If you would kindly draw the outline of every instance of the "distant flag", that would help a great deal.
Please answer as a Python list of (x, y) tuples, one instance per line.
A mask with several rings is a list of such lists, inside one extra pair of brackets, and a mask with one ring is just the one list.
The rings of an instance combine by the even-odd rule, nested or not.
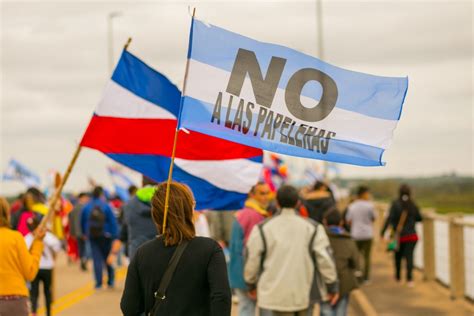
[(251, 146), (283, 154), (364, 166), (383, 166), (382, 155), (389, 145), (400, 117), (408, 85), (408, 79), (376, 76), (346, 70), (286, 47), (260, 42), (203, 22), (193, 18), (188, 53), (189, 66), (180, 122), (180, 126), (191, 130)]
[(41, 180), (39, 176), (20, 162), (14, 159), (11, 159), (8, 164), (6, 169), (2, 176), (2, 181), (19, 181), (23, 183), (29, 187), (39, 187), (41, 183)]
[[(163, 181), (167, 179), (181, 96), (180, 91), (164, 76), (148, 66), (132, 54), (124, 50), (111, 79), (107, 86), (83, 137), (80, 145), (98, 150), (116, 161), (157, 181)], [(258, 180), (262, 164), (262, 150), (249, 147), (199, 133), (179, 131), (173, 179), (185, 183), (193, 190), (197, 204), (195, 209), (236, 209), (241, 207), (250, 189)]]
[(133, 181), (122, 171), (119, 168), (115, 167), (107, 167), (108, 171), (115, 189), (115, 194), (123, 201), (128, 201), (130, 197), (129, 194), (128, 190), (130, 186), (135, 185)]

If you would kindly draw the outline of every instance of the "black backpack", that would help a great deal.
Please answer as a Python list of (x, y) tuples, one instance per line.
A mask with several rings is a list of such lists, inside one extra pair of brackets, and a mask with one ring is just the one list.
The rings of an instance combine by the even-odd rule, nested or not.
[(104, 236), (105, 233), (104, 230), (106, 220), (106, 216), (105, 213), (99, 205), (94, 205), (92, 210), (89, 216), (89, 233), (91, 238), (98, 238)]

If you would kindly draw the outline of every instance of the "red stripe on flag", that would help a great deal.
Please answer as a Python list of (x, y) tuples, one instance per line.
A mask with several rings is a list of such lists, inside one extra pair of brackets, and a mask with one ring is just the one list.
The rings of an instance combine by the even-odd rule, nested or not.
[[(170, 157), (172, 150), (174, 134), (177, 121), (168, 119), (137, 119), (105, 117), (94, 115), (91, 120), (81, 142), (81, 146), (92, 148), (108, 154), (114, 153), (131, 154), (152, 154)], [(261, 150), (199, 133), (193, 131), (188, 134), (180, 130), (178, 138), (176, 157), (191, 160), (220, 160), (229, 159), (250, 158), (263, 155)]]

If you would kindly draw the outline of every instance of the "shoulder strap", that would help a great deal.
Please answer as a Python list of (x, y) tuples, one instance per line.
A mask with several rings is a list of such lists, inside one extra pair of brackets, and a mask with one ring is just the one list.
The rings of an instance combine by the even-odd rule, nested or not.
[(314, 264), (316, 265), (316, 258), (315, 254), (313, 250), (314, 241), (318, 230), (318, 224), (314, 224), (314, 227), (315, 229), (311, 237), (309, 245), (309, 252)]
[(166, 270), (160, 282), (158, 290), (154, 293), (155, 301), (154, 305), (148, 315), (150, 316), (154, 315), (154, 314), (164, 299), (166, 299), (166, 291), (168, 287), (174, 273), (181, 257), (188, 244), (188, 241), (183, 241), (178, 245), (169, 262)]
[(266, 238), (263, 231), (263, 224), (258, 224), (257, 226), (262, 240), (263, 246), (260, 263), (260, 273), (264, 272), (263, 271), (265, 258), (266, 258), (267, 249), (267, 245)]
[(405, 223), (407, 216), (408, 211), (404, 210), (403, 210), (400, 217), (398, 224), (396, 228), (396, 233), (400, 233)]

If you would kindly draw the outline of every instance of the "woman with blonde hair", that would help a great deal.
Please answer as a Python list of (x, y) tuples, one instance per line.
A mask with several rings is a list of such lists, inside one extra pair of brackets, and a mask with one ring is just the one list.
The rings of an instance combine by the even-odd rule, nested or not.
[(205, 237), (196, 237), (193, 219), (194, 199), (189, 187), (173, 181), (170, 185), (169, 205), (167, 220), (166, 231), (162, 232), (162, 226), (164, 214), (166, 183), (162, 183), (158, 185), (151, 202), (152, 206), (152, 217), (158, 231), (163, 234), (141, 246), (129, 265), (125, 287), (121, 301), (121, 308), (124, 316), (152, 315), (195, 316), (193, 315), (229, 316), (231, 309), (231, 294), (228, 281), (225, 258), (222, 249), (216, 241)]
[(34, 234), (34, 240), (29, 251), (22, 235), (18, 232), (10, 229), (10, 214), (9, 205), (5, 198), (0, 197), (0, 281), (0, 315), (5, 316), (28, 316), (28, 298), (29, 294), (26, 285), (26, 281), (32, 281), (38, 272), (40, 260), (43, 249), (43, 244), (42, 240), (45, 234), (45, 229), (37, 229)]

